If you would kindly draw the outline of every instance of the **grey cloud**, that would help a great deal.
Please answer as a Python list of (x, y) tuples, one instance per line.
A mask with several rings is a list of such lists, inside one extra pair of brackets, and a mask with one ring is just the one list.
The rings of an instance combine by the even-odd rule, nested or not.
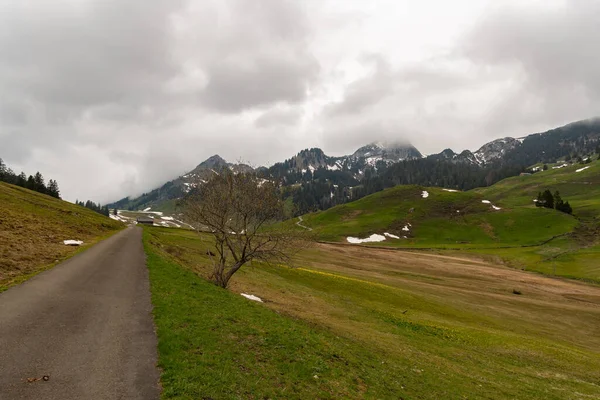
[(301, 114), (299, 110), (295, 109), (274, 109), (264, 113), (258, 117), (255, 121), (255, 126), (259, 128), (266, 128), (288, 126), (292, 126), (296, 124), (300, 118)]
[(600, 105), (600, 54), (597, 50), (600, 46), (600, 3), (580, 0), (567, 0), (562, 6), (534, 9), (504, 7), (492, 10), (466, 37), (457, 52), (482, 68), (509, 72), (508, 78), (512, 83), (506, 90), (504, 96), (493, 102), (487, 126), (496, 131), (509, 132), (523, 126), (547, 127), (597, 115)]
[(255, 57), (252, 61), (251, 65), (243, 66), (237, 63), (223, 63), (215, 66), (210, 73), (209, 82), (202, 94), (203, 103), (210, 107), (223, 112), (234, 113), (247, 109), (280, 102), (291, 103), (298, 103), (305, 99), (309, 83), (308, 78), (314, 73), (314, 64), (300, 60), (285, 60)]
[[(322, 139), (329, 147), (346, 140), (355, 143), (369, 141), (373, 136), (402, 135), (426, 152), (439, 151), (440, 141), (444, 137), (448, 145), (458, 150), (465, 148), (473, 149), (487, 141), (502, 136), (520, 136), (549, 129), (569, 122), (598, 115), (600, 108), (600, 33), (600, 3), (577, 0), (567, 0), (563, 5), (543, 7), (511, 6), (492, 7), (452, 48), (432, 58), (409, 64), (391, 66), (381, 55), (379, 65), (372, 74), (345, 87), (344, 101), (327, 107), (319, 119), (328, 135)], [(384, 121), (385, 128), (378, 127), (379, 122), (368, 123), (364, 121)]]
[(327, 113), (332, 116), (358, 113), (367, 108), (375, 105), (393, 92), (393, 85), (396, 83), (394, 75), (388, 62), (381, 56), (362, 57), (366, 64), (372, 64), (373, 71), (367, 76), (352, 83), (346, 88), (343, 101), (332, 105), (328, 108)]
[[(207, 85), (199, 95), (204, 105), (224, 113), (236, 113), (243, 110), (276, 103), (298, 103), (305, 100), (309, 86), (316, 81), (319, 70), (318, 62), (310, 52), (307, 39), (310, 35), (310, 28), (307, 19), (298, 3), (290, 1), (268, 0), (257, 2), (236, 0), (231, 3), (231, 10), (224, 34), (215, 38), (211, 59), (207, 60), (205, 71), (207, 78)], [(224, 29), (214, 21), (203, 29)]]
[[(393, 107), (407, 109), (422, 104), (429, 98), (471, 89), (478, 84), (476, 76), (466, 74), (462, 71), (457, 71), (456, 60), (445, 58), (438, 60), (430, 60), (426, 63), (415, 63), (394, 68), (383, 55), (372, 55), (362, 58), (365, 65), (370, 65), (374, 68), (368, 76), (351, 83), (346, 87), (343, 101), (329, 105), (326, 110), (325, 115), (332, 118), (354, 118), (362, 113), (379, 112), (382, 108), (389, 112), (389, 116), (396, 114), (387, 107), (393, 102)], [(452, 108), (456, 105), (449, 103), (443, 105), (444, 108)]]
[(351, 154), (360, 147), (372, 142), (399, 143), (410, 143), (411, 132), (392, 120), (383, 121), (379, 120), (369, 120), (358, 123), (349, 121), (348, 123), (332, 125), (327, 135), (322, 138), (322, 144), (329, 154), (340, 155)]
[(600, 95), (600, 75), (598, 71), (600, 64), (600, 55), (597, 50), (600, 46), (600, 3), (580, 0), (567, 0), (564, 6), (544, 9), (502, 8), (487, 15), (466, 38), (463, 51), (472, 61), (489, 64), (510, 64), (520, 66), (531, 82), (541, 86), (572, 85), (583, 85)]
[(174, 66), (169, 63), (167, 16), (176, 9), (178, 1), (156, 1), (151, 8), (145, 1), (134, 1), (124, 2), (114, 0), (98, 2), (81, 2), (71, 7), (65, 3), (63, 8), (52, 4), (39, 3), (33, 8), (24, 3), (13, 1), (3, 5), (2, 24), (4, 28), (0, 37), (0, 50), (3, 55), (1, 63), (4, 77), (0, 84), (4, 92), (24, 92), (51, 108), (55, 105), (72, 107), (78, 110), (90, 105), (119, 101), (129, 98), (137, 101), (157, 89), (156, 83), (175, 73)]
[(20, 126), (26, 124), (29, 118), (29, 108), (26, 104), (14, 101), (7, 99), (3, 99), (5, 100), (0, 100), (0, 126)]

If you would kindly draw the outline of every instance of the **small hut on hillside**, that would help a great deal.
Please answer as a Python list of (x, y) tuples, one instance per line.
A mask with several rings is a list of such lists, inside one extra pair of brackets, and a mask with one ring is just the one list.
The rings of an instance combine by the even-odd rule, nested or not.
[(137, 217), (137, 220), (136, 218), (138, 224), (147, 225), (154, 225), (154, 219), (150, 217), (146, 216), (140, 216), (142, 217)]

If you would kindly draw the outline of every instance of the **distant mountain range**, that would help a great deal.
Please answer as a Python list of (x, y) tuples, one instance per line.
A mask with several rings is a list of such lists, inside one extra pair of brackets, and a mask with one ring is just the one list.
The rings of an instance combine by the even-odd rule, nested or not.
[(154, 190), (132, 199), (126, 197), (108, 206), (112, 208), (127, 209), (144, 209), (150, 207), (154, 210), (172, 211), (178, 201), (196, 185), (201, 184), (218, 171), (225, 168), (238, 172), (254, 171), (262, 178), (279, 181), (284, 188), (283, 195), (294, 203), (296, 213), (328, 208), (334, 205), (349, 201), (397, 184), (417, 184), (447, 187), (466, 190), (476, 187), (490, 185), (501, 179), (518, 174), (537, 163), (553, 163), (561, 159), (594, 153), (600, 145), (600, 117), (570, 124), (556, 129), (519, 138), (505, 137), (485, 144), (475, 152), (467, 150), (457, 153), (450, 149), (425, 157), (413, 145), (402, 143), (371, 143), (360, 148), (350, 155), (338, 157), (327, 156), (320, 148), (304, 149), (291, 158), (268, 167), (260, 167), (255, 170), (248, 165), (229, 163), (217, 155), (210, 157), (192, 170)]

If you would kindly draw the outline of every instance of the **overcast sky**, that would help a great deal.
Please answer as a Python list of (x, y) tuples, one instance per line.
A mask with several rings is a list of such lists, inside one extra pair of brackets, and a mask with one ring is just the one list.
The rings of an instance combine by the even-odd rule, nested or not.
[(372, 141), (409, 141), (425, 154), (440, 152), (445, 148), (474, 150), (484, 143), (498, 137), (527, 135), (600, 114), (600, 2), (588, 0), (453, 0), (203, 0), (195, 1), (161, 0), (0, 0), (0, 157), (16, 169), (31, 173), (39, 170), (48, 178), (57, 179), (66, 200), (85, 199), (106, 202), (154, 188), (188, 170), (215, 153), (231, 161), (240, 160), (264, 166), (290, 157), (305, 147), (321, 147), (328, 155), (342, 155)]

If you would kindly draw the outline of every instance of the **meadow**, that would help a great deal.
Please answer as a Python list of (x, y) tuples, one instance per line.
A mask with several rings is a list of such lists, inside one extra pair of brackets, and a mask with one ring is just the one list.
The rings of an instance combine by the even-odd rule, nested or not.
[[(159, 355), (164, 399), (229, 398), (312, 398), (451, 399), (474, 398), (499, 399), (587, 399), (600, 397), (600, 288), (572, 281), (554, 279), (464, 256), (451, 256), (345, 245), (319, 244), (298, 254), (293, 267), (255, 264), (246, 267), (234, 277), (229, 291), (218, 288), (208, 281), (212, 261), (206, 253), (211, 244), (210, 237), (179, 229), (147, 227), (144, 234), (159, 343)], [(255, 294), (265, 302), (259, 304), (243, 297), (239, 293)]]

